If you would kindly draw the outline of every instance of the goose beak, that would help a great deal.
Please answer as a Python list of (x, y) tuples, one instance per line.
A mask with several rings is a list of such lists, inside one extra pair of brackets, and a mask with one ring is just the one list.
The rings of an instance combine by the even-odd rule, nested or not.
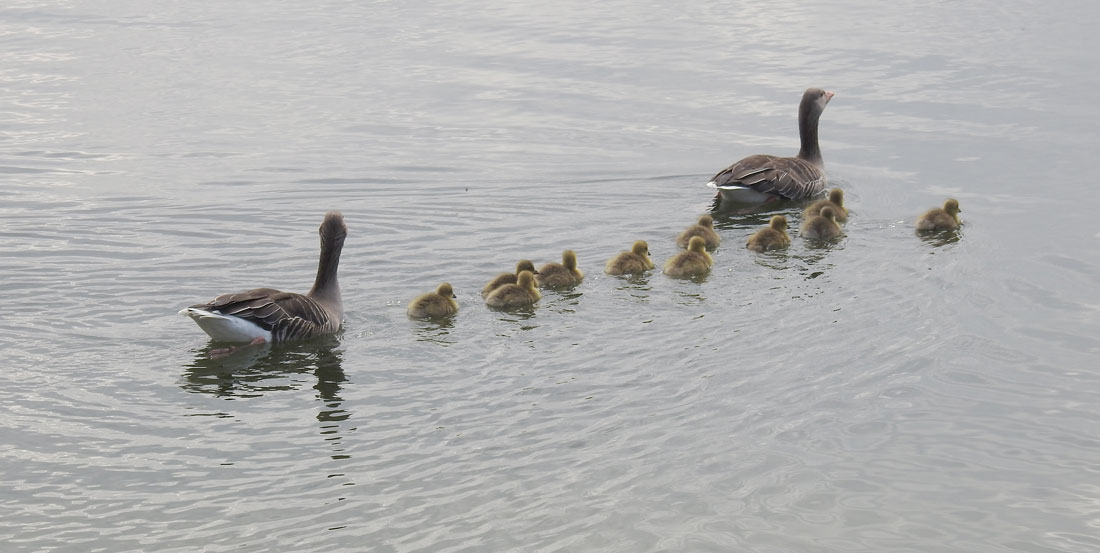
[(834, 95), (834, 92), (829, 91), (825, 91), (826, 103), (827, 104), (831, 99)]

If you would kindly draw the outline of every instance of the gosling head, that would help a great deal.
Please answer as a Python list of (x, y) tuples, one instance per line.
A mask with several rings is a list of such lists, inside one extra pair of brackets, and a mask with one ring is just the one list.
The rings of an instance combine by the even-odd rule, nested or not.
[(565, 250), (562, 254), (562, 263), (567, 269), (571, 270), (575, 270), (577, 267), (577, 258), (575, 252), (572, 250)]
[(705, 240), (701, 237), (697, 236), (693, 236), (690, 240), (688, 246), (688, 251), (703, 253), (705, 252)]
[(784, 231), (787, 227), (787, 221), (784, 215), (774, 215), (769, 221), (769, 226), (773, 229), (779, 231)]
[(836, 214), (832, 207), (827, 206), (821, 209), (820, 215), (825, 218), (831, 221), (835, 221)]
[(527, 289), (534, 289), (536, 284), (534, 274), (530, 271), (523, 270), (519, 273), (517, 279), (517, 284), (521, 287)]
[(436, 293), (441, 296), (447, 298), (457, 298), (453, 291), (452, 285), (446, 282), (439, 284), (436, 290)]
[(534, 274), (538, 274), (537, 270), (536, 270), (532, 261), (528, 260), (522, 260), (517, 263), (516, 270), (517, 275), (521, 272), (526, 270)]
[(712, 216), (708, 215), (703, 215), (699, 217), (697, 224), (706, 228), (713, 228), (713, 220)]
[(953, 216), (961, 212), (958, 201), (952, 198), (947, 200), (944, 205), (944, 211)]
[(828, 198), (831, 202), (839, 206), (843, 206), (843, 197), (844, 197), (842, 189), (835, 188), (830, 191)]
[(632, 249), (632, 253), (643, 256), (647, 256), (649, 254), (647, 241), (639, 240), (633, 243)]

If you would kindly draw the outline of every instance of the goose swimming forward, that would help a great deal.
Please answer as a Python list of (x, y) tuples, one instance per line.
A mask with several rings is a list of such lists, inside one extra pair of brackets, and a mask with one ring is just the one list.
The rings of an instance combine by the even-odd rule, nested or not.
[(259, 288), (237, 293), (220, 295), (205, 304), (198, 304), (182, 309), (179, 313), (190, 317), (216, 342), (286, 342), (335, 333), (344, 321), (341, 293), (337, 280), (337, 270), (347, 231), (342, 214), (333, 210), (326, 214), (320, 226), (321, 250), (318, 268), (314, 285), (307, 294), (290, 293), (268, 288)]
[(942, 208), (938, 208), (930, 210), (921, 215), (916, 222), (916, 227), (918, 231), (930, 231), (953, 230), (958, 229), (960, 225), (958, 213), (962, 212), (956, 199), (948, 199)]
[(718, 190), (720, 202), (747, 203), (762, 203), (779, 199), (799, 200), (815, 197), (824, 190), (826, 183), (823, 161), (818, 141), (818, 124), (820, 116), (834, 93), (816, 88), (809, 88), (804, 92), (799, 107), (798, 118), (801, 147), (797, 155), (793, 157), (782, 157), (760, 154), (744, 158), (715, 175), (707, 185)]

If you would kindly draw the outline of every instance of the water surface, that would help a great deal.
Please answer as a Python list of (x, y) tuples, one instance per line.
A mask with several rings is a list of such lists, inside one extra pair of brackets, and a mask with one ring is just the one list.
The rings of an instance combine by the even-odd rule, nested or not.
[[(460, 8), (443, 3), (220, 3), (158, 4), (15, 2), (0, 10), (0, 284), (0, 346), (9, 367), (0, 378), (0, 537), (11, 551), (875, 551), (1095, 552), (1100, 499), (1096, 358), (1100, 350), (1100, 233), (1093, 147), (1097, 138), (1095, 8), (1083, 1), (1067, 12), (1022, 1), (955, 4), (908, 2), (872, 9), (858, 2), (660, 5), (514, 2)], [(808, 85), (837, 91), (822, 119), (821, 142), (832, 184), (843, 188), (852, 214), (843, 241), (824, 248), (796, 238), (787, 252), (752, 255), (742, 244), (774, 212), (798, 222), (799, 206), (717, 216), (722, 241), (711, 274), (700, 280), (607, 277), (602, 263), (644, 238), (658, 264), (675, 253), (674, 236), (711, 206), (705, 180), (745, 154), (796, 152), (795, 103)], [(305, 292), (316, 268), (319, 219), (329, 209), (343, 210), (350, 229), (340, 272), (348, 317), (341, 335), (312, 343), (258, 348), (213, 360), (204, 334), (175, 310), (222, 293), (263, 285)], [(533, 311), (500, 314), (482, 306), (480, 286), (521, 258), (555, 262), (563, 249), (575, 249), (587, 278), (575, 291), (548, 293)], [(405, 318), (405, 303), (446, 279), (454, 285), (462, 308), (452, 321), (426, 324)], [(960, 200), (966, 225), (957, 235), (922, 240), (911, 230), (915, 216), (951, 196)]]

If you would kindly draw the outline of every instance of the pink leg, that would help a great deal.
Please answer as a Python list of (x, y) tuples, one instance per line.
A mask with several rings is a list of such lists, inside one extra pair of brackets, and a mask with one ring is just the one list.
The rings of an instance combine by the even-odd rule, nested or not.
[(212, 350), (208, 353), (210, 359), (220, 359), (226, 357), (243, 348), (264, 343), (267, 341), (262, 337), (257, 337), (248, 344), (244, 346), (232, 346), (228, 348), (223, 348)]

